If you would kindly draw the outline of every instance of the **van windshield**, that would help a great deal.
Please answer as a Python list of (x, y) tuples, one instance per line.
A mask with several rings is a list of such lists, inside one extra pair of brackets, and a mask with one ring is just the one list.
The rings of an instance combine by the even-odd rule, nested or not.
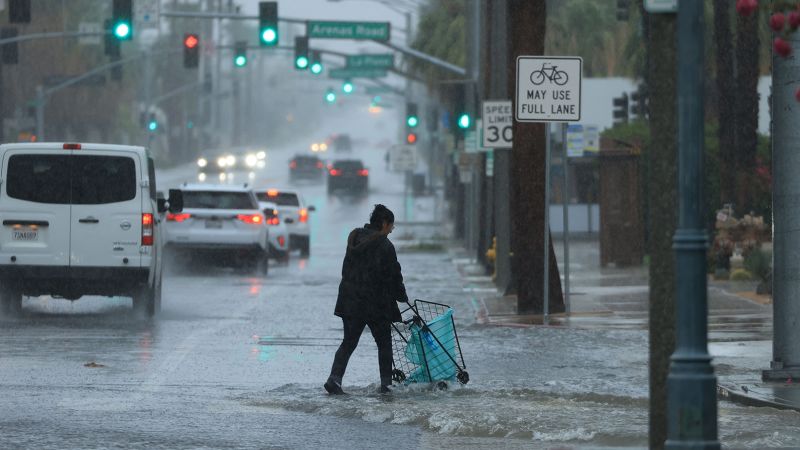
[(8, 181), (6, 189), (7, 195), (12, 198), (39, 203), (60, 204), (104, 204), (128, 201), (136, 198), (137, 187), (135, 164), (133, 158), (121, 156), (69, 155), (27, 154), (23, 155), (13, 155), (9, 158), (7, 174)]

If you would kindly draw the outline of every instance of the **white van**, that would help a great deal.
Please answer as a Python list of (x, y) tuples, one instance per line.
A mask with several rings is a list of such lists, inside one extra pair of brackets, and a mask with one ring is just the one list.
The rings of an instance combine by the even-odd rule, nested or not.
[[(151, 317), (160, 310), (162, 277), (161, 254), (162, 245), (161, 216), (167, 209), (167, 200), (157, 200), (154, 163), (143, 147), (100, 144), (57, 143), (0, 144), (0, 293), (0, 302), (7, 313), (20, 312), (23, 296), (47, 295), (75, 300), (84, 295), (131, 296), (135, 308)], [(179, 212), (182, 207), (181, 191), (170, 191), (169, 210)]]

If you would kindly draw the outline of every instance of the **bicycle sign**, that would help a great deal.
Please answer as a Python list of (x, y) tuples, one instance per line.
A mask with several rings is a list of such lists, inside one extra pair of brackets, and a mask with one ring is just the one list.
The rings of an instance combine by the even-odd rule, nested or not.
[(547, 63), (543, 63), (541, 68), (531, 73), (530, 80), (534, 85), (541, 85), (546, 80), (547, 80), (559, 86), (564, 86), (568, 80), (568, 74), (564, 70), (559, 71), (557, 66), (547, 67)]
[(573, 122), (580, 121), (581, 111), (582, 58), (577, 57), (525, 56), (518, 56), (517, 64), (516, 103), (514, 113), (515, 119), (520, 122)]

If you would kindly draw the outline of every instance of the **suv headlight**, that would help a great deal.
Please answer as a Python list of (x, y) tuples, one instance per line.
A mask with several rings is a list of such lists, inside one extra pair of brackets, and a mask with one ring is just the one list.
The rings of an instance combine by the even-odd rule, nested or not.
[(199, 158), (197, 161), (198, 166), (201, 168), (203, 168), (207, 166), (208, 162), (205, 158)]

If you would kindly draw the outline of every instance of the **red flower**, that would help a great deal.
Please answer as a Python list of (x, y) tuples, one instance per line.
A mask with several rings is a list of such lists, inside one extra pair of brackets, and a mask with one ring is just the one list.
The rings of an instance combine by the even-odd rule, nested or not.
[(744, 16), (748, 16), (752, 14), (758, 7), (758, 0), (737, 0), (736, 9), (739, 14)]
[(783, 57), (787, 57), (791, 54), (792, 50), (791, 45), (783, 39), (777, 36), (774, 40), (773, 45), (774, 51), (779, 55)]
[(789, 25), (792, 30), (796, 30), (800, 25), (800, 15), (797, 11), (793, 11), (788, 14), (788, 19)]
[(770, 18), (769, 23), (770, 27), (776, 32), (782, 31), (785, 25), (786, 21), (786, 16), (782, 13), (778, 12), (773, 14)]

